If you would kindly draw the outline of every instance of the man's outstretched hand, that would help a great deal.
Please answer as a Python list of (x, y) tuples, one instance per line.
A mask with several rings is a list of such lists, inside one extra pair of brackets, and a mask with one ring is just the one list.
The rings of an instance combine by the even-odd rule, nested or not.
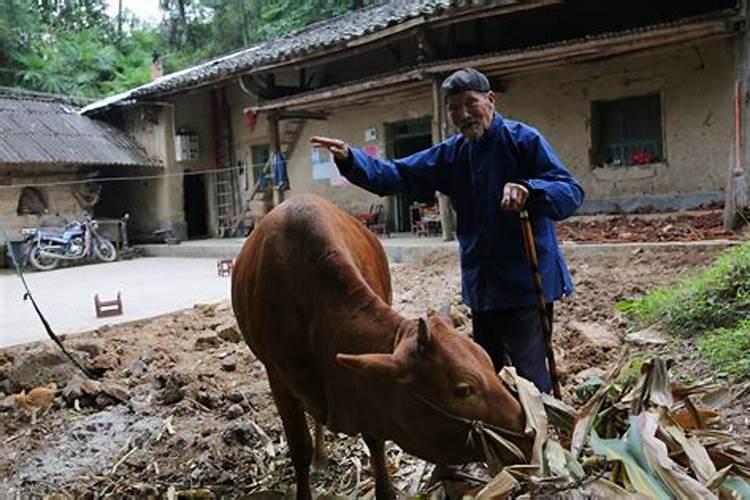
[(315, 136), (310, 139), (311, 144), (317, 147), (321, 147), (327, 149), (333, 156), (337, 162), (346, 162), (349, 157), (349, 148), (348, 144), (341, 140), (333, 138)]

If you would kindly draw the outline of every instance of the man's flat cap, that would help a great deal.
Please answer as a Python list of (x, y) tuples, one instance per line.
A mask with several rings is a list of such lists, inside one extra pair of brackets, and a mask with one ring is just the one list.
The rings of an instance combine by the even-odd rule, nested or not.
[(486, 76), (480, 72), (472, 68), (467, 68), (456, 71), (449, 76), (442, 82), (441, 88), (444, 98), (456, 94), (467, 91), (474, 91), (486, 93), (490, 91), (490, 83)]

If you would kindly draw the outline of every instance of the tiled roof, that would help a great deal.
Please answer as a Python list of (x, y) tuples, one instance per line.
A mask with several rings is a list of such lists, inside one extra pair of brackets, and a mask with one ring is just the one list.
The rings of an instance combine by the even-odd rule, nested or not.
[(82, 112), (86, 113), (118, 102), (141, 98), (218, 79), (267, 64), (278, 63), (291, 58), (326, 50), (364, 36), (422, 16), (427, 21), (432, 17), (453, 9), (477, 9), (497, 6), (517, 4), (520, 0), (392, 0), (379, 5), (351, 12), (335, 18), (313, 24), (300, 31), (253, 46), (162, 77), (134, 89), (99, 101), (83, 108)]
[(148, 158), (143, 150), (123, 132), (103, 122), (80, 115), (74, 107), (56, 100), (14, 95), (0, 95), (0, 164), (52, 164), (153, 166), (158, 163)]
[[(425, 24), (438, 17), (491, 7), (511, 6), (522, 3), (526, 0), (389, 0), (380, 5), (351, 12), (336, 18), (313, 24), (298, 32), (253, 46), (162, 77), (136, 88), (98, 101), (83, 108), (81, 112), (85, 114), (117, 104), (141, 99), (226, 78), (257, 68), (316, 53), (322, 53), (390, 27), (420, 18)], [(646, 32), (717, 18), (728, 17), (736, 13), (733, 8), (675, 20), (603, 33), (587, 35), (583, 38), (556, 41), (542, 46), (529, 46), (501, 52), (509, 54), (536, 50), (542, 47), (573, 45), (582, 41), (599, 40), (604, 41), (633, 33)], [(430, 66), (439, 66), (450, 61), (442, 61), (420, 67), (429, 71)], [(418, 67), (400, 69), (400, 74)]]

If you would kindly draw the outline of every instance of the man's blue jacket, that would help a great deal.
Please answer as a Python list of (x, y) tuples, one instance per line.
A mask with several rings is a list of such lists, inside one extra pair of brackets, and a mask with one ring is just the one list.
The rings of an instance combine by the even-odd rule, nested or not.
[(530, 197), (527, 206), (533, 228), (546, 299), (548, 303), (573, 292), (573, 285), (556, 237), (554, 222), (572, 215), (583, 201), (584, 193), (580, 185), (565, 168), (549, 144), (537, 130), (524, 124), (506, 119), (496, 113), (489, 129), (478, 141), (471, 141), (458, 134), (428, 149), (391, 162), (372, 158), (358, 148), (351, 148), (349, 162), (341, 162), (339, 167), (343, 175), (353, 183), (382, 196), (403, 192), (422, 194), (437, 191), (450, 196), (457, 218), (457, 234), (460, 245), (463, 301), (474, 310), (481, 311), (527, 306), (535, 303), (531, 272), (524, 249), (520, 222), (518, 213), (500, 211), (500, 203), (505, 182), (519, 182), (530, 189)]

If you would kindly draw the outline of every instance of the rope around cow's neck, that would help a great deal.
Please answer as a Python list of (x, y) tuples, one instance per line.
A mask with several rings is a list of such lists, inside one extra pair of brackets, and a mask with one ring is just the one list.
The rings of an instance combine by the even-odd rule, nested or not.
[(479, 438), (487, 463), (490, 464), (497, 462), (497, 457), (492, 454), (487, 442), (487, 436), (523, 462), (527, 461), (527, 457), (523, 453), (514, 443), (502, 436), (512, 437), (525, 439), (529, 437), (524, 434), (482, 422), (478, 420), (471, 420), (451, 413), (441, 408), (416, 392), (412, 394), (419, 400), (437, 412), (450, 419), (469, 426), (466, 442), (467, 445), (472, 445), (474, 440), (474, 435)]

